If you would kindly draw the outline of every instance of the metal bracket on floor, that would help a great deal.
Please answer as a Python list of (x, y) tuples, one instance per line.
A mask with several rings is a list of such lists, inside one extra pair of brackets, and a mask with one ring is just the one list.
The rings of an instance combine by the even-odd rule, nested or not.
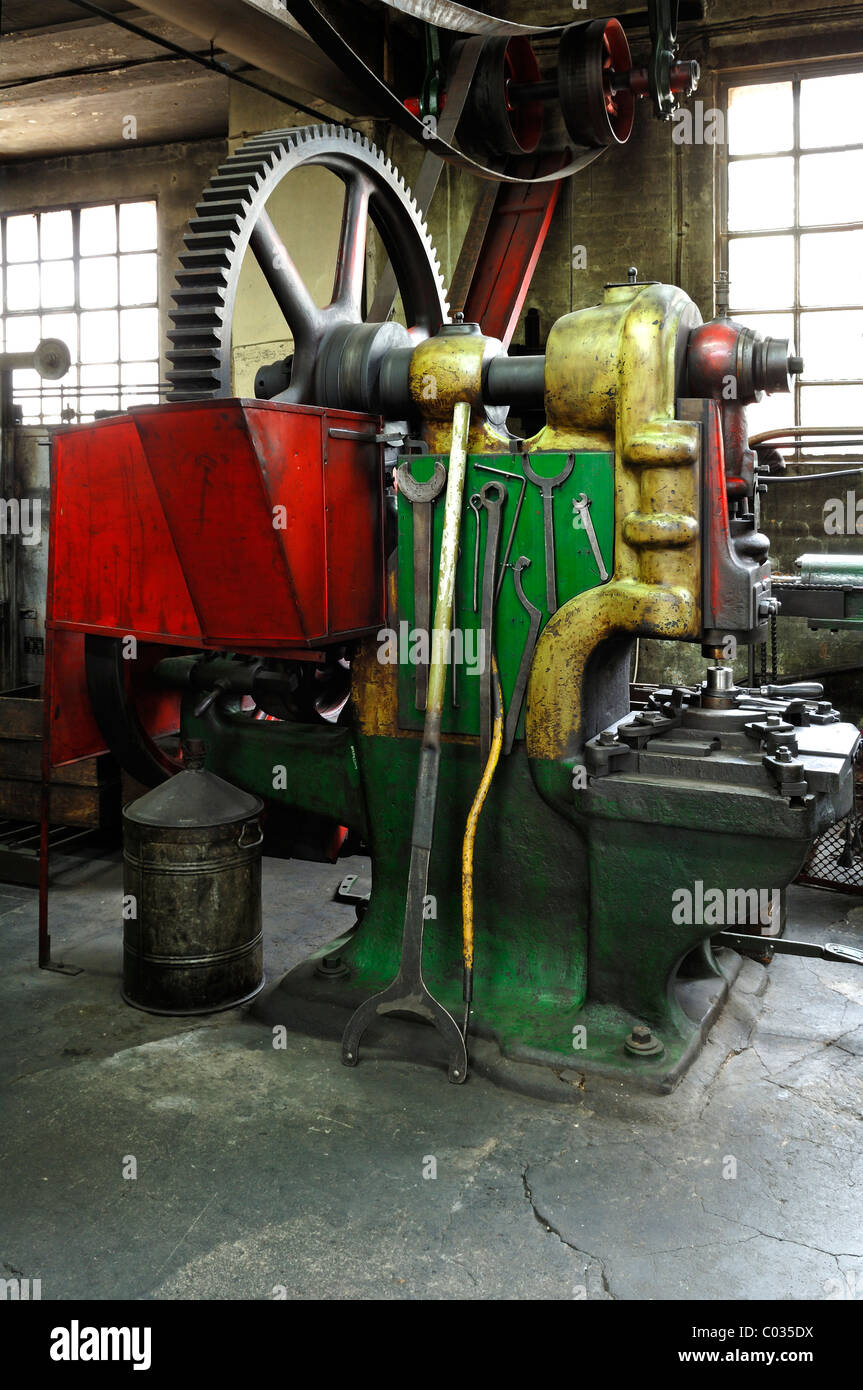
[[(49, 958), (46, 962), (40, 962), (40, 968), (50, 971), (70, 976), (74, 976), (84, 973), (83, 967), (77, 967), (54, 961)], [(50, 938), (48, 939), (49, 950), (50, 952)]]
[(367, 905), (370, 899), (370, 889), (366, 891), (354, 887), (360, 880), (358, 874), (346, 874), (339, 884), (334, 895), (334, 901), (354, 906)]

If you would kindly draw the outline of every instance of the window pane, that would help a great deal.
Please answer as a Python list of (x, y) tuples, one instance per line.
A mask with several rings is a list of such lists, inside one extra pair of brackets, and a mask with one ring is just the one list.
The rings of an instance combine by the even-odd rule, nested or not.
[(119, 208), (120, 250), (124, 252), (155, 250), (157, 245), (157, 229), (156, 204), (152, 202), (124, 204)]
[(13, 396), (17, 404), (21, 404), (23, 421), (27, 423), (38, 422), (41, 407), (40, 398), (42, 379), (35, 370), (27, 369), (19, 369), (12, 372)]
[(863, 143), (863, 73), (853, 73), (801, 81), (800, 106), (800, 139), (802, 148)]
[[(121, 383), (128, 388), (121, 396), (121, 406), (125, 409), (140, 405), (158, 404), (159, 398), (157, 389), (158, 379), (158, 363), (125, 363), (121, 368)], [(148, 385), (154, 389), (148, 390)]]
[(786, 158), (749, 161), (737, 161), (730, 163), (728, 173), (729, 182), (728, 197), (729, 206), (728, 225), (730, 230), (757, 230), (775, 227), (791, 227), (794, 221), (794, 207), (793, 158)]
[(10, 317), (6, 325), (6, 350), (10, 352), (29, 352), (35, 349), (40, 339), (40, 322), (38, 316)]
[[(72, 363), (76, 363), (78, 354), (77, 335), (77, 315), (71, 314), (48, 314), (42, 316), (40, 338), (57, 338), (68, 347)], [(68, 386), (72, 379), (73, 368), (57, 383), (57, 388)]]
[(60, 411), (61, 411), (62, 399), (58, 392), (54, 392), (42, 394), (42, 422), (46, 424), (57, 424), (61, 423)]
[(35, 215), (11, 216), (6, 221), (6, 261), (17, 263), (36, 260), (38, 256), (37, 220)]
[(791, 149), (793, 144), (793, 107), (792, 86), (790, 82), (770, 84), (760, 84), (730, 89), (728, 96), (728, 126), (729, 154), (734, 155), (778, 152)]
[(7, 308), (11, 310), (34, 309), (39, 307), (39, 267), (35, 263), (15, 266), (14, 271), (9, 274), (7, 285)]
[(132, 386), (153, 384), (158, 382), (158, 362), (131, 362), (133, 363), (122, 363), (120, 379), (123, 385)]
[(859, 427), (863, 433), (863, 409), (860, 388), (855, 386), (813, 386), (801, 388), (801, 424), (820, 427), (841, 426)]
[(48, 261), (41, 265), (41, 303), (44, 308), (59, 308), (74, 304), (74, 263), (70, 261)]
[(783, 429), (794, 425), (795, 421), (794, 395), (777, 393), (763, 396), (761, 402), (746, 407), (746, 416), (750, 439), (757, 434), (775, 429)]
[(845, 303), (860, 303), (863, 299), (863, 279), (860, 274), (863, 263), (863, 230), (802, 235), (800, 241), (801, 271), (801, 302), (805, 305), (839, 305)]
[(40, 255), (43, 260), (65, 259), (73, 256), (72, 223), (72, 215), (68, 210), (55, 212), (43, 213), (40, 220)]
[(130, 309), (121, 311), (121, 355), (124, 360), (137, 360), (158, 357), (158, 310), (154, 309)]
[(83, 312), (80, 317), (81, 347), (81, 362), (94, 363), (117, 358), (118, 352), (118, 316), (116, 311), (102, 311), (100, 312)]
[(800, 161), (800, 225), (824, 224), (857, 221), (863, 221), (863, 151), (849, 151), (844, 153), (803, 156)]
[(115, 362), (81, 367), (81, 414), (92, 415), (97, 411), (118, 409), (119, 403), (118, 392), (109, 390), (112, 386), (116, 387), (118, 380), (118, 368)]
[(116, 208), (112, 205), (108, 206), (83, 209), (80, 215), (80, 251), (82, 256), (110, 254), (116, 251)]
[(61, 419), (67, 421), (74, 420), (78, 414), (77, 375), (78, 369), (74, 366), (58, 384), (60, 389), (61, 403)]
[(117, 304), (117, 257), (97, 257), (87, 260), (82, 260), (80, 264), (80, 303), (83, 308), (94, 308), (105, 307)]
[(745, 239), (732, 238), (729, 243), (729, 276), (732, 302), (745, 308), (778, 308), (792, 305), (794, 301), (794, 242), (791, 236)]
[(155, 253), (124, 256), (120, 257), (120, 304), (127, 305), (153, 303), (157, 298), (157, 257)]
[(863, 311), (837, 311), (803, 314), (801, 318), (801, 348), (805, 363), (805, 378), (810, 379), (863, 379)]

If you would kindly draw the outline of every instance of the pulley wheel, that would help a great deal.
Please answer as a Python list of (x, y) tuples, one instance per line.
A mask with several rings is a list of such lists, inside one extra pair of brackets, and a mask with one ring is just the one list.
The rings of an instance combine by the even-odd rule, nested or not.
[(582, 25), (570, 25), (562, 36), (558, 58), (558, 86), (563, 117), (569, 135), (576, 143), (586, 146), (609, 146), (626, 143), (631, 135), (634, 119), (635, 99), (628, 87), (614, 91), (613, 75), (627, 73), (632, 69), (631, 53), (624, 30), (616, 19), (601, 19)]
[(515, 156), (533, 153), (537, 148), (543, 130), (544, 110), (542, 101), (513, 101), (509, 94), (510, 87), (540, 82), (540, 68), (530, 41), (524, 37), (491, 37), (484, 41), (467, 104), (459, 126), (459, 144), (467, 153), (473, 148), (481, 155)]
[[(157, 785), (182, 768), (178, 740), (155, 740), (147, 731), (139, 710), (155, 698), (166, 699), (165, 691), (158, 690), (152, 676), (152, 667), (166, 650), (141, 645), (138, 661), (124, 660), (122, 639), (87, 633), (85, 637), (85, 670), (92, 711), (97, 725), (106, 745), (125, 772), (145, 786)], [(175, 744), (176, 752), (170, 752), (170, 742)], [(179, 699), (177, 706), (179, 727)]]

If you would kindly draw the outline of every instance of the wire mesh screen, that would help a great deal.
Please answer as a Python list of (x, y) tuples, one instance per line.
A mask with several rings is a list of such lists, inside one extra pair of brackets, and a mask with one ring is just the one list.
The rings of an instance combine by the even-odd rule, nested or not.
[(863, 823), (860, 816), (860, 809), (863, 804), (863, 765), (858, 761), (855, 767), (855, 805), (850, 815), (835, 824), (816, 840), (797, 881), (801, 883), (863, 895)]

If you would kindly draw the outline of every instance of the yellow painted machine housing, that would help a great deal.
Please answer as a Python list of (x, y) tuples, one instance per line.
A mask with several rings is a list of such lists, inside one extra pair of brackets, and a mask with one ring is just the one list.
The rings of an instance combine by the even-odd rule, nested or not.
[[(527, 694), (526, 719), (527, 750), (531, 759), (573, 759), (594, 733), (588, 683), (601, 676), (606, 695), (616, 682), (602, 666), (611, 662), (624, 669), (623, 651), (636, 636), (697, 641), (700, 629), (701, 555), (699, 540), (699, 424), (674, 418), (680, 372), (688, 333), (702, 321), (697, 308), (681, 289), (657, 283), (607, 287), (602, 304), (565, 315), (551, 329), (546, 352), (546, 426), (523, 446), (526, 452), (602, 450), (615, 453), (615, 514), (614, 569), (609, 581), (564, 602), (539, 637)], [(509, 436), (490, 421), (482, 402), (483, 366), (501, 347), (469, 326), (453, 325), (416, 347), (410, 366), (411, 394), (430, 452), (447, 453), (455, 402), (466, 399), (472, 407), (469, 453), (500, 454), (512, 445)], [(394, 671), (377, 663), (373, 645), (355, 662), (354, 701), (364, 732), (399, 736)], [(624, 684), (617, 678), (623, 713), (628, 710), (628, 668)]]
[(697, 641), (700, 629), (701, 551), (699, 540), (699, 425), (674, 418), (681, 358), (688, 332), (702, 320), (686, 293), (670, 285), (609, 286), (601, 305), (567, 315), (555, 324), (548, 340), (546, 374), (547, 427), (526, 446), (532, 450), (601, 447), (615, 452), (615, 521), (614, 568), (610, 581), (565, 602), (540, 635), (528, 687), (526, 726), (528, 755), (532, 758), (574, 758), (599, 727), (591, 727), (586, 680), (598, 677), (602, 645), (635, 635)]

